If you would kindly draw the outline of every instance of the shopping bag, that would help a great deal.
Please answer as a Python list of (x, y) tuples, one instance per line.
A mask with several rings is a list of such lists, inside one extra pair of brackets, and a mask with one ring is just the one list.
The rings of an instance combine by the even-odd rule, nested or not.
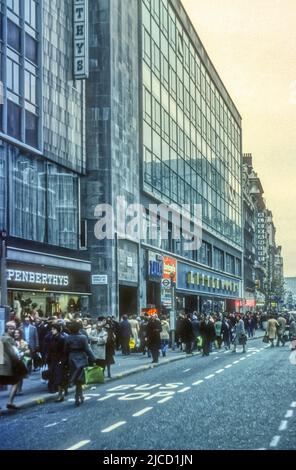
[(203, 340), (201, 336), (198, 336), (196, 339), (196, 344), (198, 348), (201, 348), (203, 344)]
[(90, 366), (84, 368), (85, 380), (85, 385), (89, 384), (104, 383), (104, 371), (102, 367), (96, 366)]
[(269, 339), (268, 335), (266, 335), (264, 336), (262, 341), (265, 343), (269, 343)]
[(131, 350), (135, 349), (136, 345), (136, 343), (135, 339), (131, 338), (129, 342), (129, 347)]

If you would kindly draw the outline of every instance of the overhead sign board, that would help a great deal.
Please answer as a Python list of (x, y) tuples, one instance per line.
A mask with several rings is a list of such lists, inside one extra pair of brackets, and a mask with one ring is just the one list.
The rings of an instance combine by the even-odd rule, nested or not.
[(73, 5), (74, 5), (73, 18), (73, 26), (74, 48), (74, 78), (77, 80), (84, 79), (88, 78), (89, 74), (89, 57), (88, 34), (88, 0), (74, 0)]

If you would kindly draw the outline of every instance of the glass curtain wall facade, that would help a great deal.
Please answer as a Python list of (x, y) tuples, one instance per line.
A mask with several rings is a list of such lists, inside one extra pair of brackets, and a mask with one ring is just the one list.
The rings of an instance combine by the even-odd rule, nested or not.
[[(203, 63), (169, 0), (141, 0), (142, 22), (142, 90), (143, 116), (143, 190), (160, 200), (180, 204), (202, 204), (203, 212), (203, 226), (219, 238), (223, 238), (239, 249), (242, 245), (241, 161), (241, 129)], [(226, 266), (231, 268), (232, 261), (226, 260)], [(221, 258), (216, 265), (223, 266)]]
[(6, 228), (10, 236), (76, 250), (79, 244), (79, 176), (85, 171), (84, 130), (84, 83), (73, 81), (73, 64), (71, 60), (73, 44), (73, 33), (71, 20), (73, 5), (72, 0), (0, 0), (0, 201), (0, 226)]
[(40, 145), (40, 106), (41, 102), (40, 89), (40, 77), (41, 73), (39, 52), (40, 42), (40, 2), (33, 0), (22, 1), (18, 0), (1, 0), (0, 5), (0, 79), (3, 83), (4, 98), (0, 115), (0, 130), (15, 139), (38, 149)]

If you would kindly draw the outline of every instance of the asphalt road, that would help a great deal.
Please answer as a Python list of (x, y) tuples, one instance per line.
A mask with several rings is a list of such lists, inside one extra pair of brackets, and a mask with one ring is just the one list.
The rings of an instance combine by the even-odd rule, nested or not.
[(87, 393), (87, 400), (80, 408), (75, 408), (73, 398), (62, 403), (52, 403), (3, 416), (0, 420), (0, 449), (46, 449), (63, 450), (67, 449), (96, 450), (219, 450), (296, 449), (296, 366), (289, 362), (289, 347), (268, 348), (260, 339), (249, 343), (247, 354), (221, 351), (208, 357), (194, 357), (133, 375), (124, 379), (97, 387)]

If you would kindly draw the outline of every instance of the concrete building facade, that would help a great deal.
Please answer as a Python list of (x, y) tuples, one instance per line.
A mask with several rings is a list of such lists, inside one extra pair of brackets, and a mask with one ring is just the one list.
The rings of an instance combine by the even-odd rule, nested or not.
[[(87, 177), (81, 188), (85, 205), (82, 214), (87, 223), (88, 249), (94, 274), (103, 277), (93, 279), (102, 283), (92, 285), (92, 313), (102, 312), (111, 314), (138, 313), (145, 308), (154, 307), (159, 311), (171, 305), (169, 288), (163, 288), (163, 281), (171, 272), (175, 283), (177, 307), (181, 309), (208, 311), (235, 309), (235, 301), (242, 297), (242, 199), (241, 184), (242, 164), (241, 141), (241, 118), (231, 98), (223, 84), (180, 1), (172, 0), (131, 0), (124, 7), (120, 0), (89, 0), (90, 77), (86, 83)], [(109, 203), (116, 210), (118, 196), (124, 197), (128, 204), (140, 202), (145, 208), (143, 218), (149, 217), (149, 204), (173, 203), (180, 207), (184, 204), (201, 204), (203, 211), (203, 237), (201, 249), (187, 253), (182, 242), (172, 240), (170, 220), (167, 240), (149, 240), (145, 234), (140, 240), (121, 237), (117, 229), (112, 240), (99, 240), (93, 235), (99, 213), (94, 210), (99, 203)]]

